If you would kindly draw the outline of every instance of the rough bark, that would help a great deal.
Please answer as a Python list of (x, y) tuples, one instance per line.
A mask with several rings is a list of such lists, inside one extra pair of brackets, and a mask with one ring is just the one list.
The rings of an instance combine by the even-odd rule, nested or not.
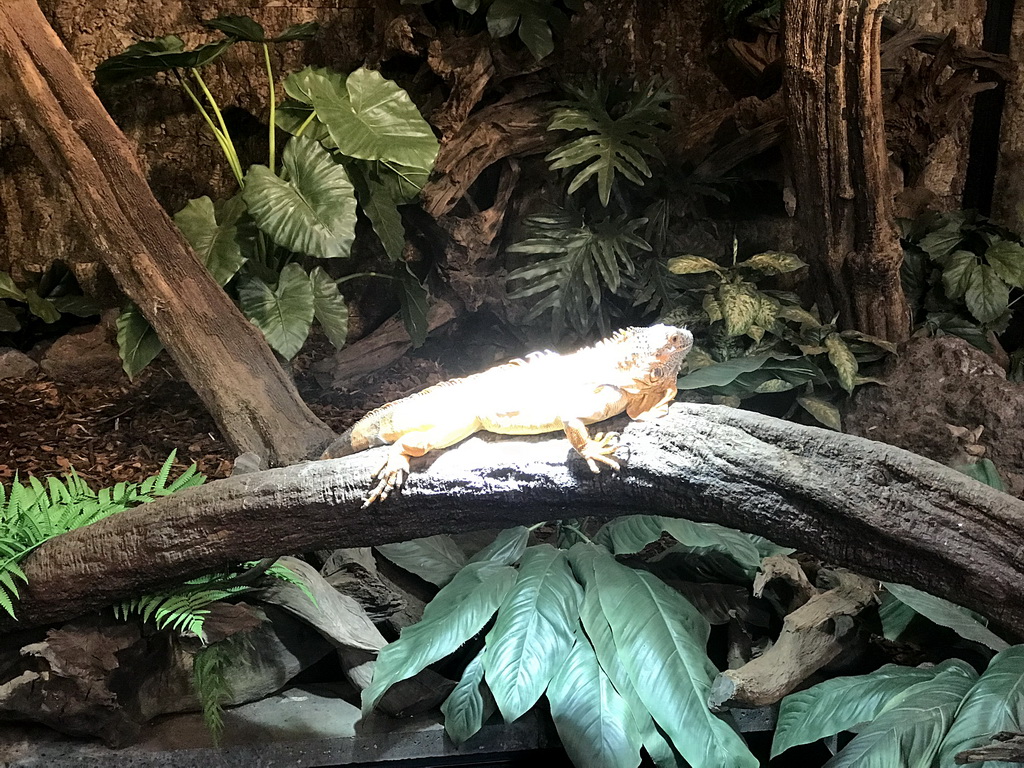
[(125, 293), (141, 308), (191, 385), (213, 415), (223, 433), (239, 452), (252, 451), (272, 465), (298, 461), (329, 439), (332, 432), (308, 410), (256, 329), (243, 317), (198, 261), (186, 241), (151, 193), (130, 143), (115, 125), (33, 0), (12, 0), (0, 6), (0, 95), (22, 134), (55, 180), (67, 184), (73, 192), (76, 219), (91, 241), (101, 244), (103, 259)]
[(880, 31), (883, 0), (787, 0), (783, 10), (784, 92), (790, 118), (789, 164), (796, 196), (796, 215), (806, 238), (805, 248), (823, 317), (838, 314), (841, 326), (856, 328), (895, 342), (908, 337), (911, 319), (898, 274), (903, 257), (892, 213), (891, 190), (883, 121), (880, 58)]
[(719, 406), (676, 404), (668, 417), (649, 424), (636, 422), (625, 428), (620, 452), (626, 463), (621, 472), (592, 475), (563, 438), (485, 442), (476, 438), (418, 465), (404, 490), (380, 505), (359, 509), (373, 472), (382, 463), (382, 450), (231, 478), (151, 503), (65, 535), (42, 546), (23, 563), (29, 579), (18, 614), (25, 624), (35, 624), (72, 616), (162, 584), (234, 562), (332, 546), (369, 546), (441, 533), (496, 528), (583, 515), (610, 517), (639, 513), (689, 517), (755, 532), (870, 577), (910, 584), (980, 611), (1010, 640), (1024, 640), (1024, 569), (1018, 545), (1024, 536), (1024, 502), (986, 487), (949, 468), (884, 444)]
[(999, 222), (1018, 231), (1024, 228), (1024, 185), (1020, 184), (1024, 172), (1024, 3), (1017, 2), (1014, 8), (1010, 41), (1009, 57), (1012, 71), (1008, 78), (1000, 130), (1000, 152), (993, 198), (992, 215)]

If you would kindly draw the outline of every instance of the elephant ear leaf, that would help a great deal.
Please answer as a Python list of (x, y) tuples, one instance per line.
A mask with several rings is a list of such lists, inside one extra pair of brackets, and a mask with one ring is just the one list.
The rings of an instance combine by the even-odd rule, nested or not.
[(269, 345), (285, 359), (290, 359), (298, 353), (307, 338), (314, 315), (314, 294), (309, 278), (299, 265), (292, 263), (282, 269), (277, 285), (273, 288), (257, 278), (251, 277), (239, 287), (239, 300), (243, 312), (264, 334)]
[(343, 166), (334, 161), (329, 152), (312, 139), (303, 136), (291, 138), (282, 156), (284, 178), (279, 177), (264, 165), (253, 165), (247, 173), (243, 197), (249, 212), (258, 227), (283, 248), (321, 258), (348, 257), (355, 235), (356, 201), (353, 187)]

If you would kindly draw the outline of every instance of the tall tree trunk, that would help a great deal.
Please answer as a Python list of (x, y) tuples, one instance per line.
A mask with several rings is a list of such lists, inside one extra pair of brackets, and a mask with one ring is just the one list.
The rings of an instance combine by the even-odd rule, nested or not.
[(24, 138), (55, 180), (64, 180), (71, 189), (82, 231), (101, 245), (105, 263), (129, 298), (141, 308), (183, 373), (216, 420), (222, 432), (238, 451), (253, 451), (270, 464), (288, 464), (304, 458), (330, 438), (333, 432), (310, 412), (256, 329), (243, 317), (209, 275), (149, 189), (130, 143), (110, 118), (83, 75), (44, 18), (35, 0), (8, 0), (0, 5), (0, 97)]
[(826, 318), (838, 314), (840, 325), (856, 328), (896, 342), (909, 337), (910, 313), (900, 282), (901, 250), (891, 208), (892, 194), (884, 132), (880, 59), (881, 10), (885, 0), (787, 0), (783, 9), (784, 91), (790, 123), (789, 160), (796, 196), (796, 214), (818, 292), (820, 309)]

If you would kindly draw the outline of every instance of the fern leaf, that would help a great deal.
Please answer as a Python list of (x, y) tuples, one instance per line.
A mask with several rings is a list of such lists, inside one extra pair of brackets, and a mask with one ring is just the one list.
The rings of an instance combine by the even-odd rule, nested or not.
[(214, 744), (218, 745), (223, 729), (223, 720), (222, 713), (224, 704), (231, 699), (232, 693), (226, 677), (226, 669), (233, 660), (235, 653), (233, 642), (225, 640), (203, 649), (193, 657), (193, 685), (202, 706), (204, 721), (213, 738)]
[(0, 588), (0, 607), (15, 620), (17, 618), (15, 612), (13, 602), (11, 596), (4, 590)]
[[(280, 580), (298, 587), (310, 600), (316, 606), (317, 600), (307, 584), (294, 570), (278, 562), (276, 562), (266, 570), (266, 575)], [(246, 563), (247, 567), (255, 564), (253, 563)]]

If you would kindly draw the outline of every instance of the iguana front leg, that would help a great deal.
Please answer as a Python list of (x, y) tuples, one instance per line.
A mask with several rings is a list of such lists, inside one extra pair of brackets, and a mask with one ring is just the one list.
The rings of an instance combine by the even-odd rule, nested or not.
[(590, 469), (594, 474), (599, 472), (598, 462), (616, 470), (620, 470), (620, 464), (612, 457), (617, 447), (619, 436), (617, 432), (597, 433), (591, 437), (584, 422), (578, 418), (563, 419), (565, 434), (574, 448), (586, 461)]
[(408, 432), (400, 436), (394, 443), (390, 444), (388, 458), (382, 467), (371, 477), (379, 481), (362, 505), (364, 509), (379, 499), (383, 501), (395, 490), (400, 488), (410, 473), (410, 459), (423, 456), (430, 451), (450, 446), (462, 440), (479, 429), (479, 422), (474, 418), (445, 428), (435, 427), (428, 429)]

